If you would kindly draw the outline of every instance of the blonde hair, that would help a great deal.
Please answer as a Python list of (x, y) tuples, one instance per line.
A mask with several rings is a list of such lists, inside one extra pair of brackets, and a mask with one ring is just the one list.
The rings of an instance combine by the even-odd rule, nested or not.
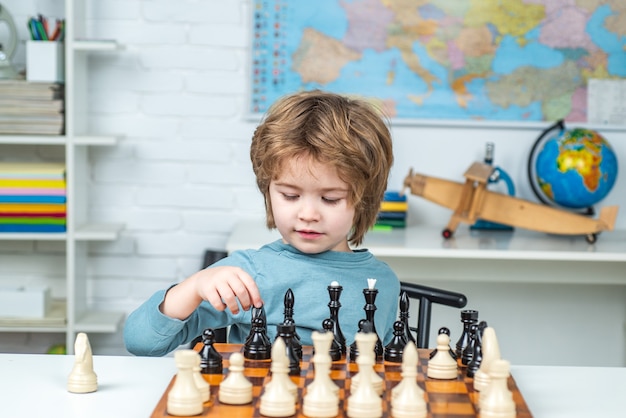
[(352, 230), (348, 238), (349, 243), (357, 246), (361, 244), (367, 230), (374, 225), (387, 184), (389, 173), (393, 162), (392, 139), (382, 113), (365, 101), (317, 90), (285, 96), (272, 105), (261, 124), (255, 130), (252, 140), (250, 155), (258, 186), (265, 199), (267, 228), (276, 228), (269, 193), (270, 182), (278, 177), (284, 167), (285, 160), (305, 156), (324, 164), (329, 164), (335, 167), (341, 180), (350, 186), (348, 200), (355, 208)]

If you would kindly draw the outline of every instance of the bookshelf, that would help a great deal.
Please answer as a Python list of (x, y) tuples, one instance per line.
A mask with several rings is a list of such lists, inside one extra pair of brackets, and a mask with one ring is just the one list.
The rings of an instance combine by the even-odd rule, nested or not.
[(47, 146), (61, 147), (66, 168), (67, 218), (66, 233), (0, 233), (1, 241), (57, 241), (65, 244), (65, 299), (54, 301), (48, 317), (29, 320), (0, 318), (0, 332), (65, 333), (67, 352), (71, 354), (77, 332), (102, 333), (114, 333), (119, 330), (124, 317), (124, 312), (94, 311), (87, 306), (87, 281), (88, 247), (91, 242), (116, 240), (124, 226), (117, 224), (101, 224), (91, 222), (88, 216), (87, 198), (89, 173), (88, 151), (89, 147), (116, 146), (121, 136), (99, 135), (91, 131), (88, 121), (88, 90), (89, 80), (88, 59), (90, 55), (104, 52), (111, 53), (123, 48), (115, 40), (89, 40), (87, 31), (85, 2), (80, 0), (65, 0), (66, 35), (65, 40), (65, 135), (0, 135), (0, 149), (8, 144), (12, 150), (16, 147)]

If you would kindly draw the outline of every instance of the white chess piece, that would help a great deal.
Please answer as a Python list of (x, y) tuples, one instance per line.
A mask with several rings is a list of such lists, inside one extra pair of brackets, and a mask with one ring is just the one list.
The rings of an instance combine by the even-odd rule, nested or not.
[(167, 413), (171, 415), (180, 416), (189, 416), (201, 414), (203, 411), (203, 406), (202, 395), (193, 376), (193, 368), (199, 355), (196, 351), (188, 349), (182, 349), (175, 352), (174, 357), (178, 371), (172, 388), (168, 394), (167, 403)]
[(402, 381), (392, 390), (391, 411), (392, 418), (423, 418), (427, 416), (427, 410), (426, 403), (424, 399), (424, 392), (418, 385), (416, 379), (417, 375), (418, 353), (415, 344), (410, 340), (403, 350), (402, 367)]
[[(359, 354), (355, 362), (359, 365), (359, 372), (351, 378), (351, 392), (355, 392), (358, 388), (362, 379), (361, 374), (366, 373), (370, 375), (369, 380), (376, 393), (380, 396), (382, 395), (384, 387), (384, 382), (381, 376), (376, 373), (373, 367), (376, 361), (375, 347), (377, 339), (376, 333), (362, 333), (357, 333), (357, 336), (363, 334), (368, 335), (368, 338), (361, 338), (361, 347), (357, 341), (357, 345)], [(369, 357), (371, 361), (363, 364), (371, 364), (368, 366), (363, 365), (358, 361), (362, 356)]]
[(510, 372), (510, 363), (506, 360), (498, 359), (493, 362), (490, 367), (490, 375), (491, 381), (486, 391), (484, 396), (480, 396), (479, 403), (480, 414), (481, 418), (516, 418), (516, 408), (511, 391), (508, 388), (507, 382)]
[(456, 379), (458, 375), (458, 363), (450, 354), (450, 338), (447, 334), (443, 333), (437, 336), (437, 353), (428, 361), (427, 376), (434, 379)]
[(307, 392), (303, 400), (303, 414), (308, 417), (317, 417), (324, 418), (337, 416), (339, 401), (338, 392), (339, 388), (330, 378), (330, 371), (332, 360), (329, 351), (334, 337), (331, 332), (327, 332), (321, 333), (317, 331), (313, 331), (312, 336), (315, 352), (312, 360), (314, 365), (315, 375), (313, 382), (307, 386)]
[(232, 353), (229, 359), (229, 375), (220, 383), (218, 395), (221, 403), (237, 405), (246, 404), (252, 402), (253, 396), (253, 384), (243, 375), (245, 358), (240, 352)]
[[(382, 405), (382, 400), (372, 384), (371, 378), (374, 373), (373, 368), (375, 361), (375, 354), (369, 355), (370, 347), (373, 354), (377, 338), (376, 334), (372, 333), (357, 333), (355, 338), (359, 354), (356, 361), (359, 367), (360, 380), (357, 389), (353, 391), (351, 385), (351, 394), (348, 399), (347, 414), (349, 418), (373, 418), (382, 417), (383, 412)], [(363, 355), (367, 352), (369, 354)]]
[(288, 376), (289, 370), (289, 360), (286, 354), (286, 347), (282, 337), (278, 337), (272, 346), (271, 357), (272, 361), (271, 364), (272, 379), (266, 386), (263, 394), (260, 400), (260, 407), (259, 411), (261, 415), (272, 417), (286, 417), (294, 415), (296, 411), (295, 403), (297, 394), (294, 395), (287, 382), (288, 381), (295, 385)]
[(484, 391), (488, 388), (490, 381), (489, 372), (490, 368), (494, 361), (500, 359), (501, 357), (499, 346), (495, 330), (491, 327), (486, 327), (483, 331), (481, 350), (482, 354), (482, 358), (480, 366), (474, 377), (474, 389), (478, 391)]
[(208, 382), (204, 379), (200, 371), (201, 369), (200, 365), (201, 363), (201, 359), (199, 355), (198, 355), (193, 367), (193, 374), (194, 380), (201, 394), (203, 403), (210, 401), (210, 386)]
[(74, 348), (75, 356), (75, 362), (72, 370), (68, 378), (67, 385), (67, 391), (74, 393), (88, 393), (97, 391), (97, 376), (93, 369), (93, 359), (92, 352), (88, 338), (85, 333), (78, 333), (76, 337)]

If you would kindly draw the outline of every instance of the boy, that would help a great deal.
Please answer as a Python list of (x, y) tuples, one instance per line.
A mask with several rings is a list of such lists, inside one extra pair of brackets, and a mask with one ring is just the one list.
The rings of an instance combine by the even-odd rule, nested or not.
[(269, 338), (273, 341), (277, 324), (283, 322), (284, 294), (290, 287), (295, 295), (294, 318), (302, 344), (312, 345), (311, 332), (322, 329), (322, 321), (329, 316), (327, 286), (337, 280), (343, 287), (339, 323), (349, 345), (357, 332), (359, 320), (365, 317), (363, 289), (367, 287), (367, 278), (376, 278), (379, 292), (376, 301), (375, 328), (385, 344), (392, 339), (398, 303), (399, 281), (391, 269), (365, 249), (353, 251), (349, 245), (359, 246), (367, 230), (375, 223), (393, 159), (390, 133), (380, 115), (364, 102), (325, 92), (313, 91), (287, 96), (275, 103), (253, 135), (250, 154), (258, 186), (265, 199), (267, 227), (278, 229), (282, 238), (257, 250), (238, 251), (200, 271), (174, 286), (156, 293), (128, 317), (124, 331), (127, 350), (136, 355), (164, 355), (201, 334), (204, 328), (220, 328), (231, 324), (229, 342), (243, 343), (250, 331), (251, 317), (248, 311), (252, 306), (265, 308)]

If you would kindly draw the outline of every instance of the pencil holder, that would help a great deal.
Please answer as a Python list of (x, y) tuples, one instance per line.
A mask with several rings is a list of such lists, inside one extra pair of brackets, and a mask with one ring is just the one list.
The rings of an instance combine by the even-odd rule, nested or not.
[(27, 41), (26, 46), (26, 80), (36, 82), (64, 82), (64, 45), (62, 42), (50, 41)]

